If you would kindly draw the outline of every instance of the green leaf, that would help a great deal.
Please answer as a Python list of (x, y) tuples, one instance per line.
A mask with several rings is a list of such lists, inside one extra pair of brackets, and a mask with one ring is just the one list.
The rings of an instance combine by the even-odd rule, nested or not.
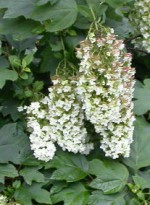
[[(22, 17), (14, 19), (1, 19), (0, 22), (0, 30), (1, 34), (6, 35), (8, 34), (12, 34), (14, 40), (18, 41), (23, 40), (27, 38), (35, 36), (34, 35), (33, 30), (40, 25), (39, 24), (39, 23), (29, 19), (25, 19)], [(16, 6), (15, 4), (14, 2), (14, 6)], [(1, 0), (0, 2), (1, 4)]]
[(17, 53), (19, 53), (27, 49), (34, 49), (35, 47), (35, 43), (37, 42), (38, 38), (37, 36), (32, 37), (24, 40), (17, 41), (12, 38), (12, 35), (9, 34), (5, 36), (7, 41), (8, 41), (9, 44), (17, 50)]
[(36, 5), (40, 6), (44, 4), (49, 3), (52, 5), (56, 3), (58, 0), (37, 0), (37, 1)]
[(100, 191), (95, 191), (91, 193), (93, 194), (91, 195), (90, 195), (88, 203), (88, 205), (126, 205), (126, 204), (125, 200), (121, 194), (105, 195)]
[(33, 57), (34, 53), (34, 52), (31, 51), (30, 53), (23, 58), (22, 63), (23, 68), (27, 68), (25, 67), (27, 66), (33, 61), (34, 55)]
[[(93, 22), (93, 16), (92, 12), (93, 11), (95, 16), (98, 18), (99, 17), (104, 14), (107, 9), (108, 6), (105, 4), (105, 5), (100, 3), (100, 1), (98, 0), (91, 0), (93, 1), (89, 0), (86, 0), (87, 5), (88, 3), (88, 7), (90, 10), (91, 15), (91, 19)], [(91, 8), (92, 10), (91, 12)]]
[(0, 56), (0, 68), (8, 68), (9, 67), (9, 63), (7, 59), (3, 56)]
[(35, 183), (30, 187), (28, 189), (32, 198), (33, 199), (39, 203), (51, 204), (50, 193), (46, 190), (42, 188), (43, 184), (37, 183)]
[(25, 0), (13, 0), (13, 3), (11, 0), (7, 0), (7, 4), (6, 5), (5, 0), (1, 0), (0, 3), (0, 8), (7, 8), (3, 18), (7, 18), (11, 19), (16, 17), (23, 16), (27, 19), (31, 19), (36, 21), (40, 21), (40, 22), (48, 20), (49, 21), (45, 22), (45, 26), (46, 30), (52, 32), (61, 30), (66, 28), (70, 26), (75, 22), (77, 15), (77, 6), (75, 1), (73, 0), (66, 0), (54, 2), (53, 6), (50, 4), (46, 4), (39, 6), (35, 5), (37, 3), (30, 0), (23, 1)]
[(22, 130), (21, 128), (17, 127), (17, 124), (15, 123), (11, 123), (3, 126), (0, 130), (0, 163), (6, 163), (9, 161), (10, 161), (16, 164), (20, 164), (21, 163), (29, 156), (30, 152), (29, 144), (29, 140), (27, 136)]
[(8, 116), (9, 114), (14, 122), (15, 121), (20, 118), (21, 118), (21, 114), (22, 113), (18, 112), (17, 108), (18, 106), (18, 102), (14, 99), (10, 98), (12, 99), (7, 98), (6, 100), (2, 102), (2, 111), (1, 111), (4, 117)]
[(18, 173), (15, 167), (11, 164), (0, 164), (0, 183), (4, 183), (5, 177), (8, 177), (13, 178), (18, 176)]
[(55, 194), (61, 191), (69, 185), (65, 182), (63, 181), (54, 181), (52, 182), (53, 186), (52, 186), (50, 191), (51, 195)]
[(37, 92), (42, 90), (44, 86), (44, 83), (41, 81), (35, 81), (33, 84), (33, 90)]
[(29, 15), (33, 10), (35, 6), (35, 3), (33, 1), (29, 0), (23, 1), (25, 0), (16, 0), (10, 1), (12, 0), (7, 0), (7, 4), (5, 0), (1, 0), (0, 3), (0, 8), (5, 8), (7, 9), (5, 13), (3, 18), (15, 18), (21, 16), (29, 17)]
[(52, 195), (51, 194), (52, 203), (55, 203), (53, 204), (60, 202), (60, 201), (64, 201), (64, 205), (86, 205), (87, 203), (87, 202), (89, 195), (88, 190), (80, 183), (74, 183), (69, 186), (69, 187), (64, 189), (56, 194)]
[(136, 174), (136, 175), (132, 177), (134, 181), (135, 184), (139, 187), (141, 188), (139, 189), (143, 189), (142, 190), (146, 188), (150, 188), (150, 180), (146, 181), (148, 180), (144, 178)]
[(135, 123), (135, 128), (133, 140), (134, 140), (132, 144), (131, 145), (131, 150), (130, 157), (128, 158), (123, 159), (123, 162), (132, 168), (132, 169), (137, 170), (143, 167), (150, 166), (150, 158), (148, 157), (150, 154), (150, 127), (149, 123), (145, 121), (142, 117), (138, 117)]
[(11, 70), (4, 68), (0, 68), (0, 89), (2, 89), (5, 84), (6, 81), (9, 80), (13, 81), (17, 80), (18, 76), (17, 72), (15, 70)]
[(141, 204), (136, 198), (132, 198), (129, 202), (129, 205), (141, 205)]
[(62, 0), (64, 1), (59, 1), (48, 11), (49, 13), (49, 17), (52, 21), (52, 22), (45, 24), (46, 31), (53, 32), (57, 31), (62, 30), (71, 26), (75, 21), (77, 17), (78, 10), (77, 9), (77, 5), (75, 1), (73, 0)]
[(25, 205), (32, 205), (32, 201), (30, 192), (29, 191), (25, 186), (21, 186), (20, 188), (16, 190), (14, 194), (14, 198), (19, 202), (20, 202)]
[(89, 166), (88, 162), (84, 156), (77, 154), (73, 154), (65, 152), (61, 152), (56, 156), (55, 156), (53, 160), (46, 165), (46, 168), (56, 168), (51, 177), (51, 179), (60, 180), (65, 180), (68, 182), (74, 182), (82, 179), (86, 177), (88, 173), (88, 170)]
[(21, 169), (19, 173), (22, 177), (23, 176), (24, 179), (27, 184), (31, 185), (33, 181), (38, 182), (45, 182), (45, 178), (43, 174), (39, 171), (38, 172), (39, 167), (26, 167), (22, 169), (22, 171)]
[(141, 115), (145, 113), (149, 110), (150, 110), (150, 103), (149, 105), (150, 97), (150, 79), (145, 79), (144, 81), (144, 85), (141, 84), (141, 86), (138, 86), (136, 83), (135, 89), (134, 96), (137, 100), (134, 101), (134, 110), (135, 114), (140, 115)]
[(139, 172), (139, 176), (140, 174), (139, 178), (140, 176), (143, 180), (143, 184), (140, 180), (138, 180), (141, 185), (141, 186), (143, 189), (146, 188), (150, 188), (150, 169), (147, 169), (149, 170)]
[(122, 18), (121, 21), (116, 21), (115, 19), (107, 18), (106, 23), (107, 26), (114, 28), (115, 34), (117, 34), (119, 37), (125, 39), (123, 38), (128, 38), (131, 33), (133, 33), (134, 29), (133, 31), (133, 26), (132, 26), (127, 18)]
[(97, 159), (95, 159), (90, 162), (90, 164), (89, 173), (93, 175), (97, 176), (97, 178), (93, 180), (90, 184), (91, 187), (93, 188), (102, 190), (105, 194), (109, 194), (116, 193), (123, 189), (127, 182), (129, 175), (128, 171), (124, 165), (120, 163), (112, 161), (101, 161)]
[(40, 56), (41, 54), (41, 62), (39, 72), (42, 73), (49, 72), (52, 74), (50, 75), (55, 75), (57, 66), (58, 66), (59, 60), (54, 57), (54, 52), (52, 52), (50, 46), (48, 45), (41, 51)]
[(28, 74), (25, 72), (23, 72), (19, 75), (21, 79), (27, 80), (28, 78)]
[(134, 0), (123, 0), (125, 1), (119, 0), (105, 0), (105, 2), (109, 4), (111, 7), (115, 8), (120, 7), (125, 4)]
[(40, 203), (51, 204), (51, 202), (50, 195), (48, 191), (42, 188), (43, 184), (37, 183), (33, 183), (31, 186), (24, 184), (18, 189), (15, 192), (14, 197), (16, 200), (20, 202), (24, 205), (32, 205), (32, 200), (33, 198), (36, 202)]

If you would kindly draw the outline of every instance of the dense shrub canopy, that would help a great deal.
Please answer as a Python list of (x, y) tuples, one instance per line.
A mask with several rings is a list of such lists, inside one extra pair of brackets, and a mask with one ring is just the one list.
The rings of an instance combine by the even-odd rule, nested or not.
[(0, 0), (0, 120), (0, 205), (42, 205), (46, 204), (69, 205), (141, 205), (150, 204), (150, 126), (149, 122), (150, 98), (150, 53), (150, 14), (150, 0), (25, 0)]

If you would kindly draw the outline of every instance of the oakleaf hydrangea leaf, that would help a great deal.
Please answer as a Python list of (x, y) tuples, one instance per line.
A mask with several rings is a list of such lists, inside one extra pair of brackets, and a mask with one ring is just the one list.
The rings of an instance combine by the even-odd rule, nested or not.
[(15, 167), (11, 164), (0, 164), (0, 183), (4, 183), (5, 176), (6, 177), (8, 177), (13, 178), (18, 176), (18, 173)]
[(52, 200), (52, 201), (54, 204), (61, 201), (64, 201), (64, 205), (83, 205), (87, 204), (87, 202), (89, 195), (88, 190), (80, 183), (75, 183), (69, 186), (69, 187), (64, 189), (56, 194), (55, 194), (51, 196)]
[(26, 167), (24, 168), (19, 172), (21, 176), (23, 176), (25, 181), (26, 181), (27, 184), (31, 185), (33, 181), (38, 182), (44, 182), (45, 180), (45, 178), (43, 174), (38, 170), (40, 168), (38, 167)]
[(18, 76), (17, 72), (15, 70), (11, 70), (4, 68), (5, 69), (1, 68), (0, 71), (0, 89), (4, 87), (2, 86), (4, 86), (6, 81), (9, 80), (13, 81), (17, 80)]
[(109, 195), (105, 195), (100, 191), (96, 191), (92, 192), (92, 195), (90, 195), (88, 203), (88, 205), (126, 205), (125, 199), (124, 199), (122, 195), (118, 194)]
[(33, 204), (32, 201), (33, 198), (36, 202), (47, 204), (51, 204), (51, 202), (50, 195), (48, 191), (42, 188), (43, 184), (39, 183), (34, 183), (30, 186), (29, 186), (25, 184), (23, 184), (20, 188), (16, 190), (14, 196), (16, 200), (20, 202), (24, 205), (31, 205)]
[(29, 142), (27, 135), (18, 127), (17, 123), (11, 123), (4, 125), (0, 130), (0, 163), (6, 163), (9, 161), (14, 162), (12, 163), (18, 164), (22, 163), (27, 157), (30, 153)]
[(144, 85), (139, 83), (138, 82), (138, 86), (137, 83), (135, 87), (134, 98), (136, 98), (136, 100), (134, 102), (134, 110), (135, 114), (140, 115), (144, 114), (145, 113), (149, 110), (150, 110), (150, 79), (145, 79), (144, 81)]
[(131, 145), (131, 150), (130, 157), (123, 160), (125, 164), (126, 164), (132, 168), (132, 169), (137, 170), (143, 167), (145, 167), (150, 166), (150, 158), (147, 156), (150, 156), (150, 127), (149, 123), (145, 121), (142, 117), (138, 117), (135, 123), (135, 128), (134, 135), (133, 139), (134, 139), (133, 143)]
[(77, 181), (84, 178), (88, 175), (88, 169), (89, 165), (88, 162), (84, 156), (77, 154), (76, 155), (74, 154), (64, 152), (62, 153), (61, 153), (55, 157), (54, 158), (47, 166), (47, 168), (57, 168), (53, 173), (51, 179), (60, 180), (65, 180), (68, 182), (72, 182)]
[(98, 176), (90, 183), (90, 186), (93, 188), (102, 190), (104, 193), (105, 194), (109, 194), (116, 193), (123, 189), (127, 182), (129, 175), (128, 171), (125, 166), (117, 162), (111, 161), (101, 161), (97, 159), (95, 159), (90, 162), (90, 166), (89, 170), (90, 174)]

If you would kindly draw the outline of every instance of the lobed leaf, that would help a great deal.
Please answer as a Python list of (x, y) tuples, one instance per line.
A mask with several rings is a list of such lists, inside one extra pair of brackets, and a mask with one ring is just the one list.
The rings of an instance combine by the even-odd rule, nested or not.
[(53, 160), (46, 165), (46, 168), (57, 168), (53, 173), (51, 177), (51, 179), (58, 180), (65, 180), (68, 182), (74, 182), (80, 180), (84, 178), (88, 175), (88, 170), (89, 166), (88, 162), (84, 156), (77, 154), (73, 154), (65, 152), (60, 152)]
[(0, 89), (2, 89), (5, 84), (7, 80), (13, 81), (17, 80), (18, 76), (17, 72), (15, 70), (11, 70), (4, 68), (0, 68)]
[(39, 170), (40, 167), (26, 167), (22, 169), (22, 171), (21, 169), (19, 173), (22, 177), (23, 176), (24, 179), (27, 184), (31, 185), (34, 180), (34, 182), (38, 182), (40, 183), (45, 182), (45, 178), (44, 176)]
[(0, 164), (0, 183), (4, 183), (5, 177), (8, 177), (13, 178), (18, 176), (18, 173), (14, 165), (10, 164)]
[(0, 130), (0, 163), (6, 163), (10, 161), (16, 164), (20, 164), (21, 163), (29, 156), (30, 152), (29, 145), (29, 141), (27, 136), (21, 129), (17, 127), (17, 123), (11, 123), (4, 125)]
[(92, 192), (92, 195), (90, 195), (88, 203), (88, 205), (126, 205), (126, 202), (124, 198), (121, 194), (105, 195), (100, 191), (96, 191)]
[(32, 205), (32, 200), (33, 198), (36, 202), (41, 203), (47, 204), (51, 204), (51, 202), (50, 195), (48, 191), (42, 188), (43, 184), (39, 183), (33, 183), (31, 186), (27, 185), (24, 183), (20, 188), (15, 191), (14, 198), (18, 201), (22, 203), (24, 205)]
[(109, 194), (116, 193), (122, 190), (125, 186), (127, 182), (129, 175), (127, 168), (122, 164), (111, 160), (112, 161), (101, 161), (97, 159), (95, 159), (91, 161), (89, 165), (89, 173), (93, 175), (97, 176), (97, 178), (93, 180), (90, 184), (91, 187), (93, 188), (102, 190), (104, 193), (105, 194)]
[(53, 195), (51, 195), (52, 201), (53, 204), (63, 201), (64, 201), (64, 205), (86, 205), (88, 200), (89, 194), (87, 189), (80, 183), (75, 183), (71, 184), (68, 188), (65, 188), (61, 191)]

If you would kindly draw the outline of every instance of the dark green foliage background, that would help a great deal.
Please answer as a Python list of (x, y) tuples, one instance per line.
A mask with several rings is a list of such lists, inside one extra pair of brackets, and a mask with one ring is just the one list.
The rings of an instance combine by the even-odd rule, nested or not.
[[(133, 27), (128, 20), (128, 15), (133, 6), (134, 0), (105, 0), (101, 2), (96, 0), (0, 0), (0, 38), (1, 42), (0, 55), (0, 150), (0, 192), (6, 195), (9, 199), (18, 201), (24, 205), (48, 204), (69, 205), (135, 205), (150, 204), (150, 126), (149, 122), (150, 98), (150, 55), (144, 52), (139, 51), (132, 46), (130, 40), (134, 35), (134, 31)], [(95, 149), (89, 156), (76, 155), (58, 150), (54, 160), (46, 163), (37, 160), (33, 157), (30, 147), (28, 136), (25, 130), (25, 119), (23, 115), (17, 111), (17, 106), (28, 104), (32, 101), (38, 99), (40, 95), (47, 94), (48, 88), (51, 84), (51, 77), (56, 73), (56, 69), (65, 59), (69, 65), (74, 65), (78, 68), (78, 61), (75, 54), (75, 49), (86, 36), (91, 23), (99, 17), (105, 26), (109, 26), (114, 28), (117, 35), (125, 41), (127, 50), (133, 54), (133, 65), (136, 69), (136, 74), (137, 82), (135, 87), (134, 100), (134, 111), (137, 117), (135, 124), (134, 141), (131, 147), (131, 156), (126, 159), (111, 160), (106, 158), (99, 148)]]

